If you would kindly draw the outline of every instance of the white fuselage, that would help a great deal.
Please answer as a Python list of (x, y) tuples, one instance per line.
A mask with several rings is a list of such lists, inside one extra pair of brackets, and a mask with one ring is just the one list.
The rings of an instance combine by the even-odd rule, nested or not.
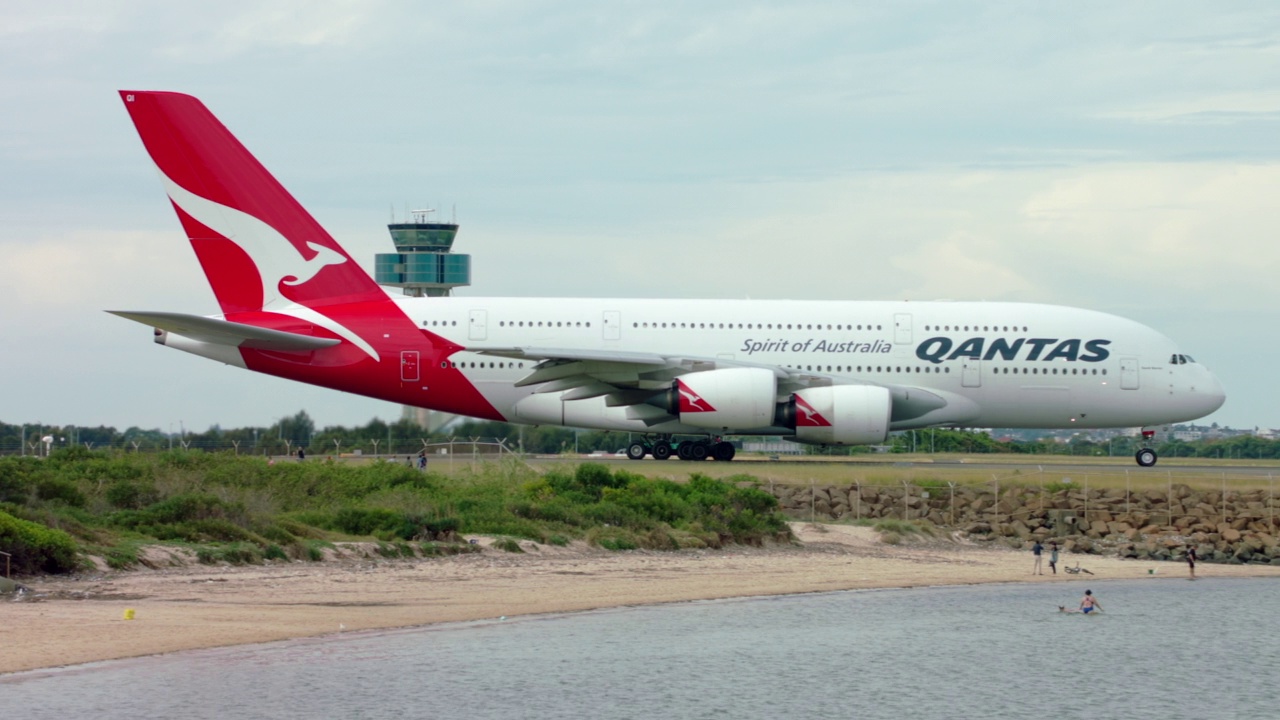
[[(1147, 426), (1197, 419), (1220, 407), (1225, 397), (1220, 383), (1206, 368), (1184, 356), (1169, 338), (1137, 322), (1095, 311), (1039, 304), (968, 302), (876, 302), (518, 298), (394, 298), (416, 325), (468, 348), (452, 357), (463, 374), (504, 417), (517, 422), (543, 417), (526, 409), (555, 398), (530, 398), (535, 390), (513, 384), (531, 372), (534, 363), (480, 353), (496, 347), (651, 353), (780, 367), (852, 382), (940, 391), (968, 411), (893, 422), (893, 429), (939, 425), (978, 427), (1086, 428)], [(597, 399), (567, 401), (580, 407), (564, 416), (565, 424), (653, 432), (691, 432), (677, 421), (647, 427)], [(762, 432), (786, 433), (786, 428), (755, 428)]]

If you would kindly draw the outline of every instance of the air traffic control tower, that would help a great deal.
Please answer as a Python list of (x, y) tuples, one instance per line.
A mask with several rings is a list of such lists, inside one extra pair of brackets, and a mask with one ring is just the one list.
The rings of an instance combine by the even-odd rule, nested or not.
[(451, 249), (459, 227), (457, 223), (428, 222), (428, 217), (432, 210), (412, 210), (412, 222), (388, 224), (388, 228), (396, 249), (396, 253), (380, 253), (375, 256), (375, 281), (382, 285), (402, 288), (406, 295), (438, 297), (451, 295), (452, 288), (471, 285), (470, 255), (452, 253)]
[[(470, 255), (452, 254), (451, 249), (459, 227), (457, 223), (428, 222), (428, 218), (432, 210), (412, 210), (412, 222), (388, 224), (396, 253), (380, 253), (375, 255), (375, 280), (380, 285), (402, 288), (406, 295), (421, 297), (441, 297), (450, 295), (453, 288), (470, 285)], [(451, 414), (436, 412), (413, 406), (403, 406), (402, 418), (412, 421), (431, 432), (435, 432), (454, 418)]]

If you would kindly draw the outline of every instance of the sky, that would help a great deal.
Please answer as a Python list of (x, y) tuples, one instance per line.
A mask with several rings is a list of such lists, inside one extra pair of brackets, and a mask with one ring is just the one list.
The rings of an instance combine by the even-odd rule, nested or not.
[(103, 312), (112, 309), (216, 313), (218, 308), (116, 92), (121, 89), (173, 90), (198, 96), (362, 265), (392, 248), (385, 224), (409, 207), (455, 208), (461, 228), (455, 250), (472, 256), (473, 284), (459, 295), (1028, 301), (1086, 307), (1131, 318), (1162, 331), (1217, 374), (1228, 392), (1225, 406), (1204, 421), (1241, 428), (1280, 427), (1276, 371), (1280, 345), (1280, 8), (1272, 3), (734, 2), (419, 2), (262, 0), (199, 3), (56, 1), (0, 4), (0, 398), (0, 421), (172, 429), (269, 425), (304, 408), (320, 426), (397, 419), (399, 406), (250, 373), (152, 344), (149, 329)]

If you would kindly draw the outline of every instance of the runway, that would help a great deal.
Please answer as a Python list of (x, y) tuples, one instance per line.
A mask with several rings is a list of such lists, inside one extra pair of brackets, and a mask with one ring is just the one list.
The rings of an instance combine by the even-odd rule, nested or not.
[(673, 466), (683, 473), (687, 468), (716, 466), (718, 476), (726, 467), (739, 468), (742, 473), (759, 473), (765, 467), (777, 467), (791, 473), (809, 467), (829, 470), (841, 468), (868, 470), (888, 468), (939, 472), (984, 472), (1001, 475), (1019, 473), (1131, 474), (1144, 477), (1175, 475), (1185, 475), (1266, 478), (1272, 475), (1280, 478), (1280, 463), (1260, 461), (1255, 464), (1243, 464), (1249, 461), (1202, 459), (1196, 462), (1188, 462), (1184, 459), (1162, 460), (1153, 467), (1141, 467), (1131, 458), (1111, 458), (1082, 461), (1062, 456), (1046, 456), (1013, 460), (993, 460), (977, 456), (935, 458), (893, 459), (884, 457), (800, 458), (740, 456), (729, 463), (711, 461), (653, 460), (650, 456), (638, 462), (614, 455), (531, 456), (526, 461), (535, 464), (601, 462), (617, 469), (644, 466), (645, 474), (654, 471), (649, 466)]

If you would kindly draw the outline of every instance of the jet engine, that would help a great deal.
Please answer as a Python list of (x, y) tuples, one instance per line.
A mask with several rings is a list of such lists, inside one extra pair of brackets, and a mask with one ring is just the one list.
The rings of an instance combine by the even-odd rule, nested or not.
[(687, 374), (675, 379), (665, 398), (668, 412), (678, 416), (682, 424), (704, 428), (721, 430), (763, 428), (771, 425), (775, 413), (777, 386), (773, 371), (760, 368), (729, 368)]
[(892, 410), (892, 399), (889, 389), (870, 385), (838, 385), (805, 389), (794, 394), (783, 409), (783, 424), (795, 430), (795, 441), (808, 444), (841, 445), (861, 445), (881, 443), (887, 438)]

